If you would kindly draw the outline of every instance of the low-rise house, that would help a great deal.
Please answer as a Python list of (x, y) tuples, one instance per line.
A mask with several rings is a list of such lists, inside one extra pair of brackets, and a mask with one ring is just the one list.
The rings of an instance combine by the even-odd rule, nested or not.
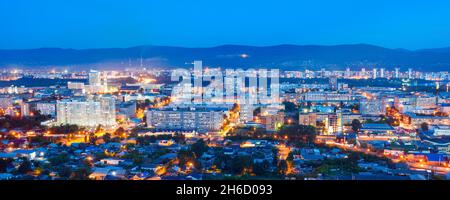
[(9, 180), (13, 179), (14, 175), (9, 173), (0, 173), (0, 180)]
[(366, 134), (382, 134), (380, 135), (392, 134), (395, 130), (393, 127), (387, 124), (372, 124), (366, 123), (362, 125), (361, 131)]
[(92, 170), (94, 171), (89, 175), (89, 179), (96, 180), (104, 180), (104, 178), (109, 174), (107, 173), (111, 170), (107, 168), (96, 168)]
[(160, 164), (150, 163), (146, 163), (148, 164), (142, 164), (140, 167), (141, 170), (143, 171), (152, 172), (156, 172), (156, 170), (164, 166)]
[(107, 167), (95, 167), (93, 170), (93, 171), (88, 177), (93, 180), (105, 180), (105, 179), (108, 175), (113, 176), (121, 177), (125, 177), (126, 173), (126, 170), (122, 169), (124, 168), (118, 167), (109, 166)]
[(324, 156), (319, 153), (321, 152), (317, 149), (307, 149), (305, 148), (301, 150), (301, 158), (306, 161), (316, 161), (324, 159)]
[(226, 155), (233, 155), (235, 152), (233, 148), (226, 147), (223, 149), (223, 153)]
[(10, 153), (16, 154), (17, 157), (25, 157), (29, 159), (30, 160), (34, 160), (38, 155), (38, 153), (34, 150), (27, 150), (23, 149), (20, 149), (16, 150)]

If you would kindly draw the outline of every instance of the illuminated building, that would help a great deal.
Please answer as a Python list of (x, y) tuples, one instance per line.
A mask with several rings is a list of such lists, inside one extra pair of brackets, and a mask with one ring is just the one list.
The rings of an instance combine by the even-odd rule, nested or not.
[(31, 101), (29, 102), (25, 102), (21, 104), (21, 112), (22, 116), (31, 116), (38, 112), (42, 115), (46, 115), (55, 116), (56, 114), (56, 102), (54, 101)]
[(280, 111), (282, 109), (274, 107), (264, 107), (266, 108), (262, 108), (261, 116), (261, 120), (264, 121), (265, 127), (267, 131), (275, 131), (281, 127), (283, 125), (284, 121), (284, 112)]
[(334, 91), (338, 89), (338, 85), (337, 78), (336, 76), (333, 76), (329, 78), (329, 88)]
[(82, 82), (70, 82), (66, 83), (68, 84), (68, 89), (75, 90), (84, 90), (85, 88), (85, 84)]
[(386, 69), (382, 68), (380, 70), (380, 78), (384, 78), (385, 76), (385, 70)]
[(154, 109), (149, 109), (146, 114), (147, 122), (148, 127), (157, 129), (166, 130), (195, 131), (199, 132), (218, 131), (220, 128), (224, 119), (224, 114), (225, 116), (229, 108), (221, 107), (193, 106), (180, 107), (170, 106), (171, 107), (166, 107)]
[(86, 91), (90, 93), (103, 93), (107, 92), (107, 78), (100, 72), (95, 70), (91, 70), (89, 73), (89, 85), (86, 86)]
[(345, 78), (347, 78), (347, 79), (351, 77), (351, 73), (350, 68), (346, 68), (345, 74)]
[(13, 102), (13, 97), (6, 95), (2, 95), (4, 96), (0, 96), (0, 108), (5, 109), (11, 106), (12, 106)]
[(352, 95), (348, 93), (343, 93), (332, 91), (334, 92), (309, 92), (301, 94), (300, 99), (301, 102), (320, 102), (324, 103), (329, 102), (341, 102), (353, 101)]
[(413, 75), (412, 68), (408, 68), (408, 79), (412, 79), (413, 77)]
[(385, 114), (386, 112), (386, 106), (383, 100), (384, 99), (361, 99), (360, 102), (360, 110), (361, 114), (366, 115), (378, 115)]
[(57, 102), (56, 111), (57, 109), (57, 124), (72, 124), (82, 126), (91, 127), (95, 127), (99, 125), (106, 127), (111, 127), (116, 125), (116, 118), (115, 101), (113, 97), (98, 96), (93, 98), (83, 99), (78, 100), (76, 99), (61, 100)]

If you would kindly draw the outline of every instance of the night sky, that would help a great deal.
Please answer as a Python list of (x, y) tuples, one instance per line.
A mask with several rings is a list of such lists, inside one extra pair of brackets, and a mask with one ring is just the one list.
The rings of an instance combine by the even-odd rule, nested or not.
[(446, 0), (425, 1), (421, 0), (373, 0), (369, 1), (341, 0), (271, 0), (245, 1), (241, 0), (80, 0), (0, 0), (0, 49), (18, 49), (48, 47), (75, 48), (81, 49), (90, 48), (129, 47), (139, 45), (162, 45), (196, 47), (206, 47), (227, 44), (236, 44), (261, 46), (283, 44), (311, 44), (326, 45), (366, 43), (391, 48), (400, 48), (413, 49), (444, 47), (450, 46), (450, 1)]

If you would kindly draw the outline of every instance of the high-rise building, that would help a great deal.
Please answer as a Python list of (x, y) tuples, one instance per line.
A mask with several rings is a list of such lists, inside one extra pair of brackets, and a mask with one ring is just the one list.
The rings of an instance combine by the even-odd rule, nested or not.
[(81, 90), (85, 89), (85, 84), (82, 82), (68, 82), (68, 89), (75, 90)]
[(7, 95), (3, 95), (1, 96), (0, 97), (0, 107), (1, 109), (5, 109), (13, 105), (13, 98), (11, 96)]
[(89, 79), (89, 85), (95, 86), (99, 86), (101, 85), (101, 81), (100, 72), (99, 72), (95, 70), (90, 70), (88, 77)]
[(228, 112), (228, 108), (222, 107), (210, 107), (194, 106), (180, 107), (171, 106), (167, 107), (159, 108), (155, 109), (151, 109), (147, 111), (146, 117), (147, 127), (154, 128), (166, 131), (195, 131), (199, 132), (218, 131), (220, 128), (224, 119), (224, 115)]
[(395, 78), (399, 78), (399, 68), (395, 68)]
[(366, 76), (366, 72), (365, 68), (362, 68), (360, 74), (361, 77), (365, 77)]
[(275, 131), (281, 127), (281, 125), (283, 125), (285, 116), (284, 111), (281, 111), (284, 109), (284, 105), (280, 104), (282, 105), (269, 106), (261, 107), (261, 120), (265, 126), (266, 130), (269, 131)]
[(82, 126), (91, 127), (95, 127), (99, 125), (106, 127), (111, 127), (116, 125), (116, 118), (115, 101), (113, 97), (99, 96), (95, 97), (90, 97), (87, 99), (69, 99), (57, 101), (57, 107), (56, 105), (57, 115), (57, 124), (72, 124)]
[(31, 116), (37, 113), (38, 112), (42, 115), (46, 115), (55, 116), (56, 114), (56, 103), (57, 102), (53, 101), (37, 100), (39, 101), (35, 101), (23, 102), (21, 105), (21, 110), (22, 116)]
[(336, 76), (333, 76), (329, 78), (329, 88), (334, 91), (338, 89), (338, 85), (337, 78)]
[(360, 110), (361, 114), (366, 115), (378, 115), (385, 114), (386, 112), (386, 106), (383, 99), (361, 99), (360, 104)]
[(103, 93), (107, 91), (107, 77), (100, 72), (95, 70), (90, 70), (89, 75), (88, 73), (89, 85), (86, 86), (86, 90), (91, 93)]
[(372, 75), (373, 79), (376, 79), (377, 77), (377, 68), (373, 68), (373, 72)]
[(408, 68), (408, 79), (412, 79), (413, 77), (413, 75), (412, 68)]
[(343, 131), (342, 116), (342, 112), (340, 111), (335, 112), (337, 113), (329, 114), (328, 116), (328, 120), (327, 118), (328, 124), (327, 122), (328, 128), (328, 129), (327, 133), (330, 135), (334, 135), (341, 134)]
[(351, 76), (351, 72), (349, 67), (347, 67), (346, 70), (345, 74), (345, 78), (350, 78)]
[(202, 61), (197, 61), (199, 60), (195, 61), (194, 62), (194, 68), (193, 75), (194, 75), (193, 82), (193, 92), (192, 97), (194, 102), (198, 103), (202, 103), (203, 85), (202, 86), (203, 76), (203, 68)]
[(380, 70), (380, 78), (384, 78), (385, 76), (385, 70), (386, 69), (382, 68)]

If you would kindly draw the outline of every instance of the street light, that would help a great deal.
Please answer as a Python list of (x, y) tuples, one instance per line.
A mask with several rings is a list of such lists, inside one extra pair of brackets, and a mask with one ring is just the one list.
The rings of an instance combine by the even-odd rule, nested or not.
[(89, 156), (85, 158), (87, 159), (85, 160), (91, 161), (94, 159), (90, 156)]

